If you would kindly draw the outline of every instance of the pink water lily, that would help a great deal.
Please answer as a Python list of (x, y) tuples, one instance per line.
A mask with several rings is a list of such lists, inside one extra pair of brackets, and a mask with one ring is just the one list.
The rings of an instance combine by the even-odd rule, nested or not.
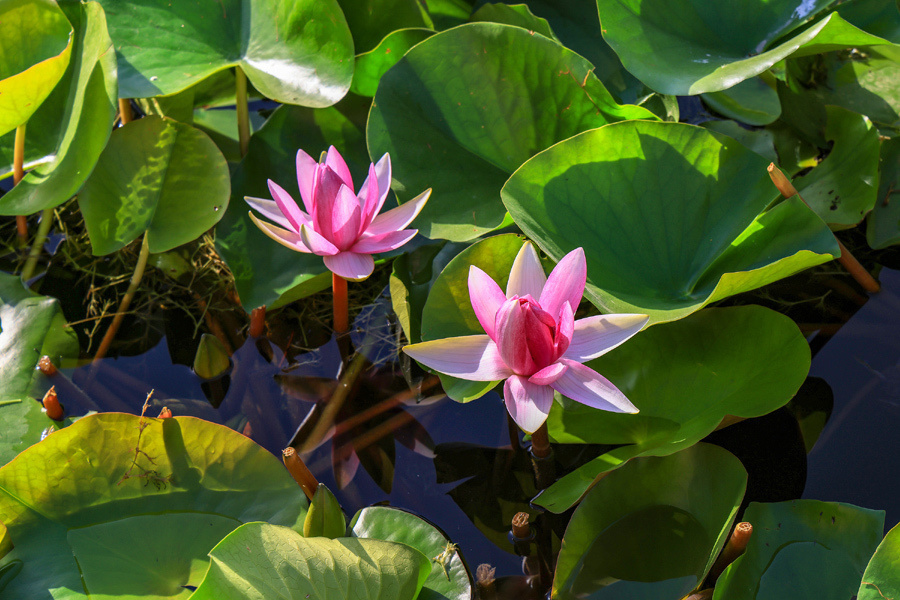
[(305, 212), (282, 187), (270, 180), (267, 185), (274, 200), (249, 197), (244, 199), (259, 213), (282, 227), (260, 220), (251, 211), (250, 218), (265, 234), (277, 242), (296, 251), (323, 256), (326, 267), (335, 274), (348, 280), (363, 280), (374, 271), (373, 255), (401, 247), (415, 236), (418, 230), (403, 229), (415, 219), (430, 196), (430, 189), (400, 206), (379, 215), (390, 189), (391, 175), (390, 157), (387, 153), (375, 164), (370, 164), (368, 176), (356, 195), (350, 172), (340, 153), (332, 146), (328, 150), (322, 162), (318, 163), (301, 149), (296, 156), (297, 181)]
[(632, 314), (601, 315), (575, 320), (574, 312), (581, 300), (586, 282), (586, 264), (584, 252), (580, 247), (562, 258), (547, 278), (534, 247), (527, 242), (519, 252), (513, 264), (505, 294), (494, 280), (478, 267), (471, 266), (468, 278), (469, 295), (476, 317), (487, 335), (474, 335), (423, 342), (405, 347), (403, 351), (422, 364), (442, 373), (463, 379), (477, 381), (497, 381), (505, 379), (504, 398), (508, 411), (520, 428), (532, 434), (545, 422), (553, 401), (554, 390), (571, 399), (592, 407), (613, 412), (637, 413), (637, 409), (618, 388), (594, 370), (582, 364), (615, 348), (640, 331), (649, 319), (646, 315)]

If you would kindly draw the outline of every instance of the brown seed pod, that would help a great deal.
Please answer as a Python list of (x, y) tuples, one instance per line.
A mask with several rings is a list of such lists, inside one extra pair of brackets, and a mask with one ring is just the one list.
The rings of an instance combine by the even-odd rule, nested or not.
[(38, 363), (38, 367), (41, 372), (46, 376), (54, 376), (57, 372), (57, 368), (53, 363), (49, 356), (45, 355), (41, 357)]
[(54, 385), (47, 392), (43, 398), (42, 403), (48, 417), (57, 421), (61, 421), (65, 415), (56, 393)]

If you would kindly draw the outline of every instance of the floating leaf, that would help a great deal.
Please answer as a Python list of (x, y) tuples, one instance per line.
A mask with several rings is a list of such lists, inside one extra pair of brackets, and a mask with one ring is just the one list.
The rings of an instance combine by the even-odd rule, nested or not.
[(410, 29), (433, 29), (433, 24), (424, 6), (416, 0), (338, 0), (354, 40), (355, 51), (358, 55), (371, 52), (381, 46), (387, 37), (399, 30)]
[(163, 252), (196, 239), (221, 219), (227, 206), (230, 189), (228, 166), (215, 144), (204, 134), (191, 126), (174, 121), (151, 116), (131, 122), (114, 132), (97, 165), (78, 197), (79, 206), (82, 211), (95, 256), (114, 252), (130, 243), (145, 232), (151, 253)]
[(877, 193), (879, 150), (879, 135), (868, 118), (836, 106), (827, 106), (826, 110), (827, 118), (825, 137), (833, 146), (827, 157), (807, 174), (797, 178), (793, 182), (799, 193), (812, 209), (834, 230), (843, 229), (857, 225), (874, 206)]
[(311, 597), (320, 600), (344, 600), (349, 597), (361, 600), (415, 600), (430, 570), (429, 560), (418, 551), (406, 545), (378, 540), (350, 538), (304, 538), (292, 529), (264, 523), (250, 523), (240, 527), (223, 539), (210, 553), (211, 563), (207, 575), (192, 596), (191, 600), (220, 600), (226, 598), (241, 598), (247, 600), (267, 600), (276, 597), (286, 600), (304, 600)]
[(432, 30), (420, 28), (412, 28), (395, 31), (387, 36), (371, 51), (358, 55), (351, 88), (351, 92), (361, 95), (371, 97), (375, 96), (379, 82), (386, 71), (398, 62), (410, 48), (434, 34)]
[(0, 5), (0, 136), (27, 122), (60, 80), (70, 60), (72, 48), (72, 27), (56, 3), (46, 0), (7, 0)]
[(213, 74), (230, 67), (239, 66), (256, 89), (265, 96), (280, 102), (318, 107), (329, 106), (342, 98), (349, 87), (353, 68), (353, 44), (343, 13), (335, 0), (224, 0), (199, 4), (176, 2), (162, 10), (156, 0), (100, 0), (108, 16), (110, 33), (116, 48), (119, 72), (119, 96), (125, 98), (141, 98), (174, 94)]
[(760, 78), (756, 77), (742, 82), (726, 90), (704, 94), (703, 99), (708, 106), (722, 115), (749, 125), (761, 126), (769, 124), (777, 120), (781, 113), (781, 107), (778, 96), (777, 91)]
[[(852, 597), (860, 583), (860, 577), (882, 536), (884, 513), (845, 504), (812, 500), (796, 500), (787, 502), (767, 504), (751, 503), (742, 518), (753, 525), (753, 532), (745, 553), (729, 566), (718, 580), (713, 598), (717, 600), (774, 600), (787, 597), (803, 600), (841, 600)], [(822, 588), (814, 581), (806, 588), (814, 595), (797, 595), (790, 592), (805, 592), (803, 584), (795, 581), (799, 572), (814, 572), (831, 586)]]
[(225, 427), (190, 417), (150, 419), (115, 412), (85, 417), (26, 450), (0, 470), (0, 520), (7, 526), (15, 548), (4, 560), (23, 559), (23, 570), (4, 591), (12, 598), (50, 599), (50, 590), (68, 588), (67, 598), (134, 598), (149, 595), (161, 598), (187, 598), (191, 592), (184, 586), (200, 584), (207, 553), (228, 532), (244, 522), (265, 520), (299, 529), (306, 513), (306, 497), (275, 457), (245, 437)]
[(896, 576), (900, 569), (900, 526), (895, 526), (888, 533), (879, 545), (865, 570), (857, 596), (857, 600), (882, 600), (887, 598), (900, 596), (900, 579)]
[(724, 3), (697, 3), (687, 0), (652, 2), (641, 0), (597, 0), (604, 38), (620, 57), (626, 69), (651, 88), (664, 94), (691, 95), (724, 90), (761, 73), (789, 56), (801, 56), (847, 47), (890, 45), (889, 41), (858, 29), (835, 12), (778, 45), (772, 46), (801, 25), (803, 20), (819, 11), (834, 0), (814, 0), (798, 5), (795, 0), (749, 0), (738, 6)]
[(883, 248), (900, 242), (900, 138), (893, 138), (883, 141), (880, 152), (880, 181), (877, 199), (873, 210), (868, 217), (867, 230), (867, 239), (870, 246), (876, 249)]
[(433, 525), (413, 514), (393, 507), (372, 506), (362, 509), (355, 516), (351, 524), (352, 534), (356, 537), (383, 540), (401, 543), (412, 547), (431, 559), (433, 563), (431, 571), (417, 600), (467, 600), (472, 597), (471, 578), (454, 544)]
[(502, 188), (503, 201), (518, 226), (556, 261), (576, 247), (583, 247), (587, 258), (587, 297), (604, 312), (649, 314), (653, 323), (681, 318), (716, 300), (747, 291), (832, 259), (838, 252), (836, 239), (819, 218), (796, 197), (766, 210), (778, 195), (766, 172), (767, 161), (734, 140), (688, 124), (628, 121), (585, 132), (549, 148), (523, 165)]
[(527, 4), (510, 5), (499, 3), (489, 3), (483, 5), (469, 17), (471, 22), (490, 22), (507, 24), (523, 28), (531, 32), (538, 33), (558, 42), (547, 20), (533, 14)]
[(503, 225), (507, 213), (496, 194), (511, 173), (534, 154), (578, 132), (623, 119), (657, 119), (653, 113), (637, 106), (618, 106), (594, 74), (590, 63), (554, 41), (520, 28), (492, 23), (473, 23), (437, 34), (415, 46), (382, 77), (368, 121), (367, 140), (373, 157), (390, 151), (398, 195), (407, 200), (410, 192), (431, 187), (435, 191), (414, 224), (426, 237), (467, 241)]
[[(116, 65), (103, 11), (97, 2), (63, 3), (62, 7), (75, 27), (73, 55), (63, 78), (30, 120), (26, 132), (26, 157), (35, 168), (26, 174), (22, 181), (0, 199), (0, 214), (26, 214), (57, 206), (73, 196), (89, 176), (109, 138), (117, 109)], [(11, 132), (0, 141), (0, 163), (11, 164), (13, 136)], [(3, 160), (8, 155), (9, 163)]]
[(667, 455), (696, 443), (713, 431), (726, 415), (748, 418), (764, 415), (787, 403), (800, 387), (809, 371), (810, 355), (808, 345), (793, 320), (759, 305), (706, 309), (683, 320), (654, 327), (639, 333), (626, 344), (587, 364), (613, 382), (641, 411), (637, 414), (615, 414), (572, 403), (564, 407), (554, 404), (547, 422), (551, 438), (562, 443), (628, 444), (601, 456), (561, 479), (538, 497), (537, 503), (555, 512), (561, 512), (576, 502), (598, 475), (621, 466), (626, 460), (639, 455)]
[(664, 458), (639, 458), (611, 474), (591, 490), (573, 514), (564, 535), (553, 583), (553, 597), (562, 600), (605, 596), (601, 590), (609, 589), (611, 596), (638, 600), (679, 599), (686, 595), (702, 581), (725, 542), (745, 491), (747, 475), (739, 460), (725, 450), (708, 444), (698, 445)]
[(41, 356), (47, 355), (57, 362), (61, 356), (68, 358), (76, 357), (79, 351), (76, 333), (67, 327), (57, 299), (36, 295), (25, 288), (18, 277), (0, 272), (0, 432), (0, 465), (5, 464), (27, 447), (40, 441), (42, 431), (56, 423), (42, 412), (41, 404), (32, 395), (33, 380), (39, 373), (35, 368)]

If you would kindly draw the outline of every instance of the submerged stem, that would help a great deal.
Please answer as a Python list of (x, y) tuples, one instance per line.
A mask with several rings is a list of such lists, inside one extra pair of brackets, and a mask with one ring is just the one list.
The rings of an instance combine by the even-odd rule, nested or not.
[(34, 240), (30, 249), (28, 257), (21, 274), (22, 280), (27, 282), (32, 276), (37, 264), (38, 258), (40, 257), (41, 249), (48, 236), (53, 220), (54, 208), (47, 208), (42, 211), (40, 223)]
[[(26, 124), (22, 124), (15, 129), (13, 164), (13, 175), (14, 185), (18, 184), (24, 176), (24, 151)], [(24, 247), (27, 243), (28, 234), (27, 223), (27, 218), (24, 214), (16, 216), (17, 230), (17, 236), (20, 247)]]
[(113, 320), (106, 332), (96, 353), (94, 359), (94, 363), (105, 356), (139, 286), (150, 254), (149, 249), (148, 239), (145, 233), (142, 243), (141, 249), (136, 266), (126, 293), (121, 302)]
[(247, 154), (249, 148), (250, 128), (247, 89), (247, 78), (240, 66), (235, 66), (236, 100), (236, 109), (238, 128), (240, 150), (241, 158)]

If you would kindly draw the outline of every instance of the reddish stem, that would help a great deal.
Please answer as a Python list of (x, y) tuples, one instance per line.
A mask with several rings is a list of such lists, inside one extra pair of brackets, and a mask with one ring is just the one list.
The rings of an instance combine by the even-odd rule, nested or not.
[(334, 329), (335, 333), (340, 334), (346, 333), (349, 329), (348, 296), (348, 291), (347, 280), (334, 273), (332, 274)]

